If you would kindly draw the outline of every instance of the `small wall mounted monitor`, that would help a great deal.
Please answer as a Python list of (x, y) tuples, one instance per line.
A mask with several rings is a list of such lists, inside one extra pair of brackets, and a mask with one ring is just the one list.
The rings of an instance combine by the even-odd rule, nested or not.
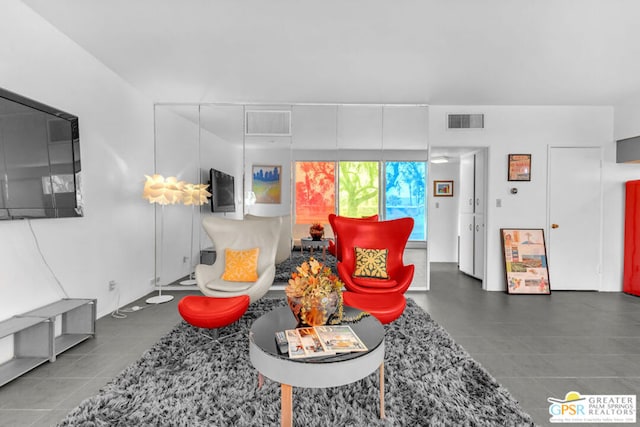
[(212, 195), (211, 200), (211, 206), (212, 212), (235, 212), (235, 191), (234, 178), (233, 176), (218, 170), (212, 168), (210, 171), (210, 186)]

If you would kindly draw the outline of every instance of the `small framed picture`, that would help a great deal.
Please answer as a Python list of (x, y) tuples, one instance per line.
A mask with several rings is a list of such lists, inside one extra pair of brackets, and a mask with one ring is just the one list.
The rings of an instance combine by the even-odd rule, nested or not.
[(509, 154), (508, 159), (508, 181), (531, 181), (531, 154)]
[(433, 186), (434, 186), (433, 193), (435, 197), (452, 197), (453, 195), (454, 181), (434, 181)]

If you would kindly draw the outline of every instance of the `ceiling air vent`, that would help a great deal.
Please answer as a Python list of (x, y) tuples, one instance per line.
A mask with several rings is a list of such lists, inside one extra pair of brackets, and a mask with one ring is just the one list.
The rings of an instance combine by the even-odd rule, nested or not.
[(291, 135), (291, 111), (259, 110), (246, 111), (245, 130), (245, 134), (249, 136), (287, 136)]
[(484, 128), (484, 114), (448, 114), (448, 129), (480, 129)]

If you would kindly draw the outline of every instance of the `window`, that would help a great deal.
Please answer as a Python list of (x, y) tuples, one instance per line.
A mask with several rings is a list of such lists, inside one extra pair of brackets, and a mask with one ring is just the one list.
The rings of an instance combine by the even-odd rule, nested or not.
[(335, 162), (296, 162), (295, 169), (295, 224), (327, 223), (329, 213), (335, 213)]
[(395, 161), (385, 163), (385, 219), (393, 219), (403, 217), (412, 217), (414, 220), (414, 228), (410, 236), (409, 240), (426, 240), (426, 231), (425, 223), (426, 215), (426, 194), (425, 190), (426, 174), (426, 162), (415, 162)]
[[(409, 216), (415, 219), (414, 228), (409, 240), (426, 241), (426, 161), (388, 161), (383, 163), (376, 161), (341, 161), (337, 163), (339, 170), (337, 179), (338, 201), (338, 215), (352, 217), (361, 217), (379, 214), (381, 206), (384, 206), (380, 219), (392, 219)], [(336, 212), (336, 161), (305, 161), (296, 163), (295, 168), (295, 224), (327, 223), (328, 214)], [(381, 195), (380, 186), (382, 173), (384, 176), (384, 190)]]
[(340, 161), (340, 166), (338, 186), (339, 192), (339, 215), (350, 217), (362, 217), (378, 214), (379, 198), (379, 162), (375, 161), (366, 162), (350, 161)]

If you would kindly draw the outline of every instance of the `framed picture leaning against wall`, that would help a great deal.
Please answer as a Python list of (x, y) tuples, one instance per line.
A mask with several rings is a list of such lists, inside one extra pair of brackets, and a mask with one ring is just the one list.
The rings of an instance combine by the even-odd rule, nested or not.
[(507, 293), (512, 294), (551, 294), (544, 234), (543, 229), (510, 229), (502, 228), (501, 237), (506, 277)]

